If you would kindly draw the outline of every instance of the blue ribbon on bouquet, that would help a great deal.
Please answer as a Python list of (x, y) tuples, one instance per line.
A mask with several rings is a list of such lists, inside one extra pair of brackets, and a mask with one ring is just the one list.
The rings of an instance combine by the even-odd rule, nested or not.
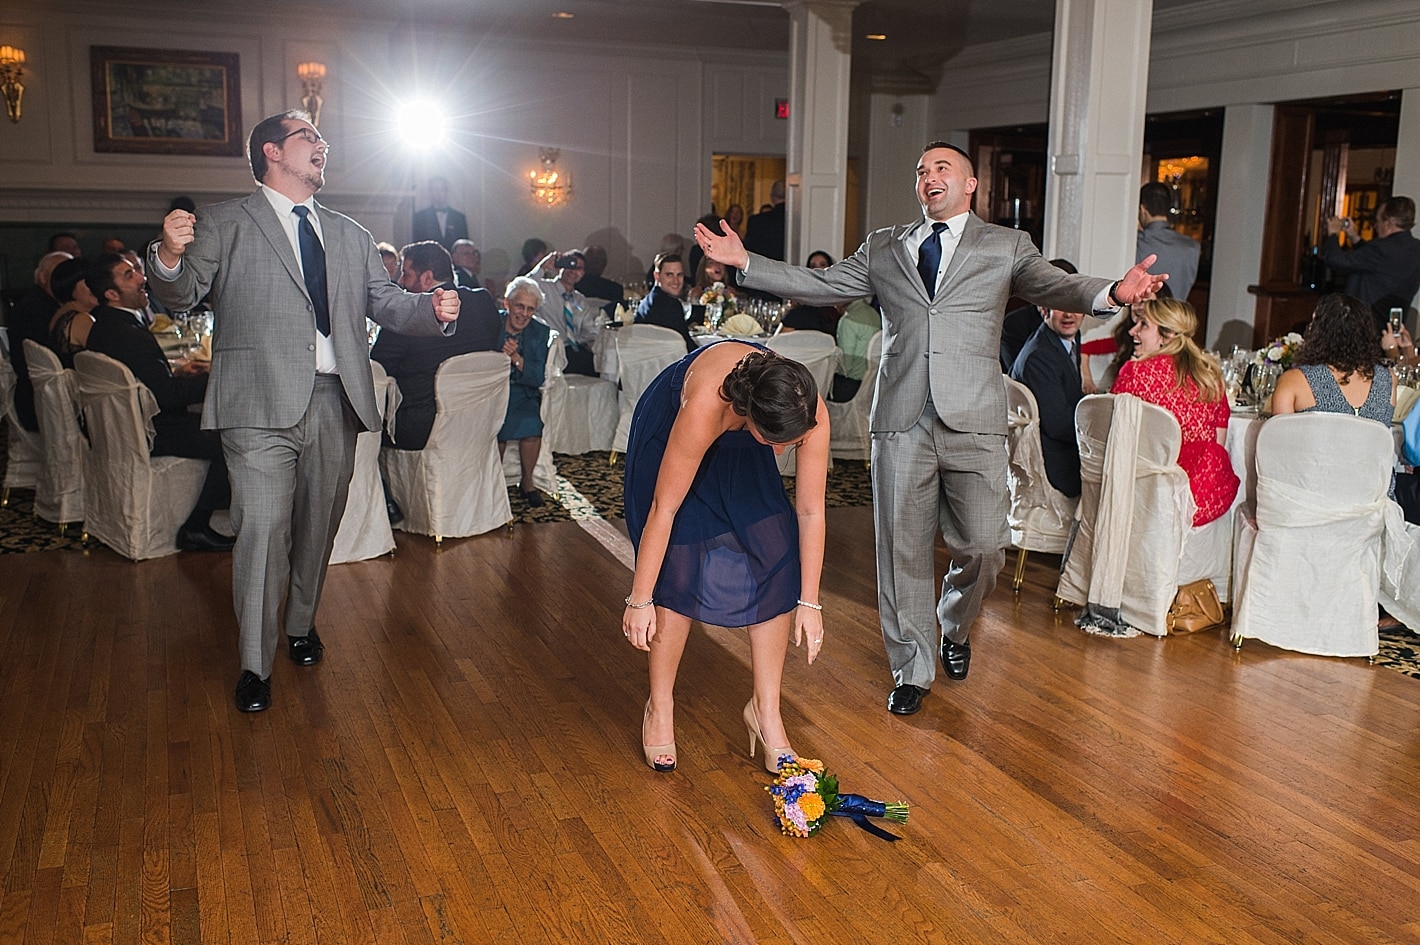
[(902, 839), (868, 820), (869, 817), (894, 819), (900, 822), (906, 822), (907, 816), (906, 805), (889, 805), (883, 802), (873, 800), (858, 794), (847, 793), (837, 795), (837, 802), (831, 814), (849, 818), (860, 828), (881, 839), (893, 842)]

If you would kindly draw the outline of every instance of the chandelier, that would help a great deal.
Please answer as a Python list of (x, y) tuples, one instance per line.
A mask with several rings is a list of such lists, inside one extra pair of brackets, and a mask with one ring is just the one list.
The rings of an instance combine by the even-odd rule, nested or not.
[(570, 175), (559, 172), (555, 167), (561, 150), (554, 148), (543, 148), (538, 151), (542, 169), (529, 172), (530, 191), (534, 200), (541, 205), (552, 207), (560, 205), (570, 198), (572, 191), (572, 183)]

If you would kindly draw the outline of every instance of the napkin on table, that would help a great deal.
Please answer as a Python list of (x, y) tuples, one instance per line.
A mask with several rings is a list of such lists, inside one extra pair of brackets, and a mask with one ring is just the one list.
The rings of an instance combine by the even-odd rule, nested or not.
[(746, 313), (738, 313), (725, 320), (720, 326), (723, 333), (728, 335), (741, 336), (758, 335), (763, 334), (763, 328), (754, 318)]
[(154, 315), (150, 328), (150, 331), (154, 333), (161, 333), (171, 331), (174, 327), (174, 323), (168, 315), (162, 313), (158, 313)]

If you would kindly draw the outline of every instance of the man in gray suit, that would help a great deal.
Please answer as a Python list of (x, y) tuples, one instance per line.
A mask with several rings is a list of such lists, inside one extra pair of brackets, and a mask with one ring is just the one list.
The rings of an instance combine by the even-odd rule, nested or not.
[[(1083, 312), (1105, 310), (1150, 296), (1164, 280), (1148, 273), (1149, 257), (1118, 282), (1065, 273), (1046, 262), (1024, 232), (985, 223), (969, 211), (977, 183), (969, 156), (952, 145), (933, 141), (918, 161), (916, 191), (924, 216), (918, 221), (873, 232), (855, 254), (825, 270), (803, 269), (748, 253), (731, 229), (723, 237), (698, 224), (694, 235), (708, 257), (739, 269), (744, 286), (819, 305), (877, 295), (884, 320), (882, 353), (870, 422), (880, 621), (895, 684), (886, 706), (902, 716), (916, 712), (934, 680), (937, 645), (949, 678), (965, 679), (970, 663), (969, 631), (1004, 562), (1007, 507), (1006, 402), (998, 358), (1003, 312), (1013, 294), (1043, 306)], [(934, 592), (933, 544), (938, 527), (953, 556), (938, 600)]]
[(319, 662), (325, 649), (313, 626), (326, 568), (347, 495), (358, 432), (380, 429), (370, 366), (366, 316), (405, 335), (450, 333), (460, 307), (456, 292), (408, 293), (390, 281), (372, 236), (354, 221), (320, 206), (312, 197), (323, 186), (328, 145), (304, 112), (293, 111), (263, 119), (249, 135), (249, 158), (259, 189), (250, 196), (190, 212), (175, 209), (164, 218), (162, 238), (149, 247), (151, 289), (171, 311), (189, 310), (206, 297), (214, 307), (213, 357), (203, 412), (203, 429), (219, 429), (232, 483), (232, 521), (238, 532), (233, 561), (233, 587), (242, 671), (236, 687), (236, 705), (242, 711), (262, 711), (270, 706), (270, 676), (279, 635), (278, 610), (283, 597), (289, 658), (299, 666)]

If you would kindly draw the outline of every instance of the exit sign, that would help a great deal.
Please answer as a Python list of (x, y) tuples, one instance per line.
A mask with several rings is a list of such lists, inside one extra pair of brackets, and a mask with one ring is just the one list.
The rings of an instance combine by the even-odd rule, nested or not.
[(787, 120), (789, 117), (789, 99), (775, 99), (775, 118), (781, 120)]

